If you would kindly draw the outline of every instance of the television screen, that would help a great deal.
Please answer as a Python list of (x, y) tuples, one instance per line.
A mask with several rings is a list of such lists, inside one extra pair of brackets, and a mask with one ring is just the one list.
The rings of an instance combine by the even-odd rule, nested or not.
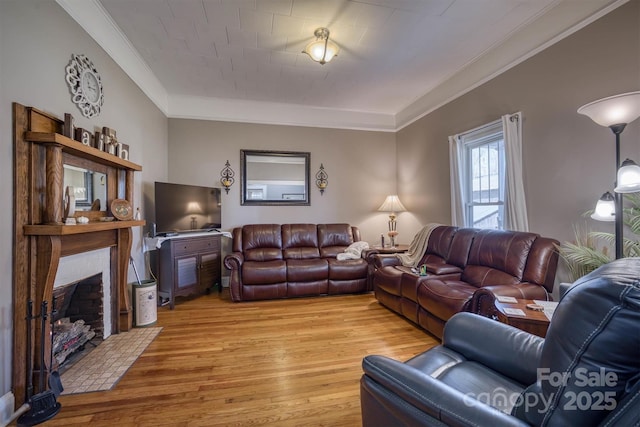
[(199, 230), (208, 230), (221, 227), (221, 204), (220, 189), (200, 186), (155, 182), (155, 203), (156, 229), (157, 233), (194, 231)]

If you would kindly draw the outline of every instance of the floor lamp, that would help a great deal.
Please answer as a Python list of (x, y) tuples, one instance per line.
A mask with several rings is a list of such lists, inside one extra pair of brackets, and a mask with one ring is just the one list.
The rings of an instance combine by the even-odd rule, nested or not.
[(616, 153), (616, 179), (612, 204), (610, 191), (604, 194), (596, 206), (596, 211), (592, 218), (600, 220), (609, 220), (613, 217), (615, 222), (615, 259), (623, 258), (623, 193), (632, 193), (640, 191), (640, 166), (628, 158), (620, 164), (620, 136), (627, 125), (640, 117), (640, 91), (636, 91), (612, 96), (591, 102), (579, 108), (577, 112), (585, 115), (601, 126), (609, 127), (615, 135)]

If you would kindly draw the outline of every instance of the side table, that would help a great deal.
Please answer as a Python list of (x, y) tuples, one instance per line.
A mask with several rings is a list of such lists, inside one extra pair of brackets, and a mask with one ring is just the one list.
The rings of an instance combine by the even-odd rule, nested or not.
[(369, 249), (376, 252), (376, 253), (385, 254), (391, 254), (402, 253), (408, 251), (409, 247), (409, 245), (397, 245), (394, 247), (387, 246), (383, 247), (379, 246), (374, 246)]
[[(546, 315), (543, 311), (537, 311), (526, 308), (527, 304), (534, 304), (534, 300), (518, 299), (516, 303), (510, 303), (500, 302), (496, 299), (494, 302), (495, 310), (495, 315), (498, 321), (515, 327), (522, 330), (541, 337), (545, 337), (550, 322)], [(514, 310), (521, 310), (516, 315)]]

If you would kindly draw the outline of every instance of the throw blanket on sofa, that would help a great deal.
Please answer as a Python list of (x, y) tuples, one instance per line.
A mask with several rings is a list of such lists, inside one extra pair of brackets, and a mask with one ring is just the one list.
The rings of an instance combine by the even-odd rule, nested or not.
[(431, 223), (424, 226), (414, 237), (406, 253), (396, 254), (396, 255), (405, 267), (416, 267), (417, 266), (426, 250), (430, 234), (436, 228), (443, 224)]
[(342, 253), (337, 254), (336, 258), (340, 261), (351, 259), (357, 259), (361, 258), (362, 251), (369, 249), (369, 244), (364, 241), (359, 241), (352, 244)]

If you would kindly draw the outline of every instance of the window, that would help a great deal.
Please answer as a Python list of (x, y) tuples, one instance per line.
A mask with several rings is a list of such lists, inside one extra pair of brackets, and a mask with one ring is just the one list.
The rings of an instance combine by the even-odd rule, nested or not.
[(505, 159), (504, 142), (501, 122), (496, 125), (465, 135), (462, 139), (466, 159), (465, 163), (466, 167), (464, 171), (466, 183), (465, 205), (467, 210), (465, 227), (499, 229), (504, 229), (504, 213)]
[(449, 137), (451, 172), (451, 202), (452, 224), (459, 227), (466, 227), (528, 231), (528, 221), (525, 194), (522, 176), (522, 113), (505, 115), (499, 120), (461, 134), (454, 135)]

